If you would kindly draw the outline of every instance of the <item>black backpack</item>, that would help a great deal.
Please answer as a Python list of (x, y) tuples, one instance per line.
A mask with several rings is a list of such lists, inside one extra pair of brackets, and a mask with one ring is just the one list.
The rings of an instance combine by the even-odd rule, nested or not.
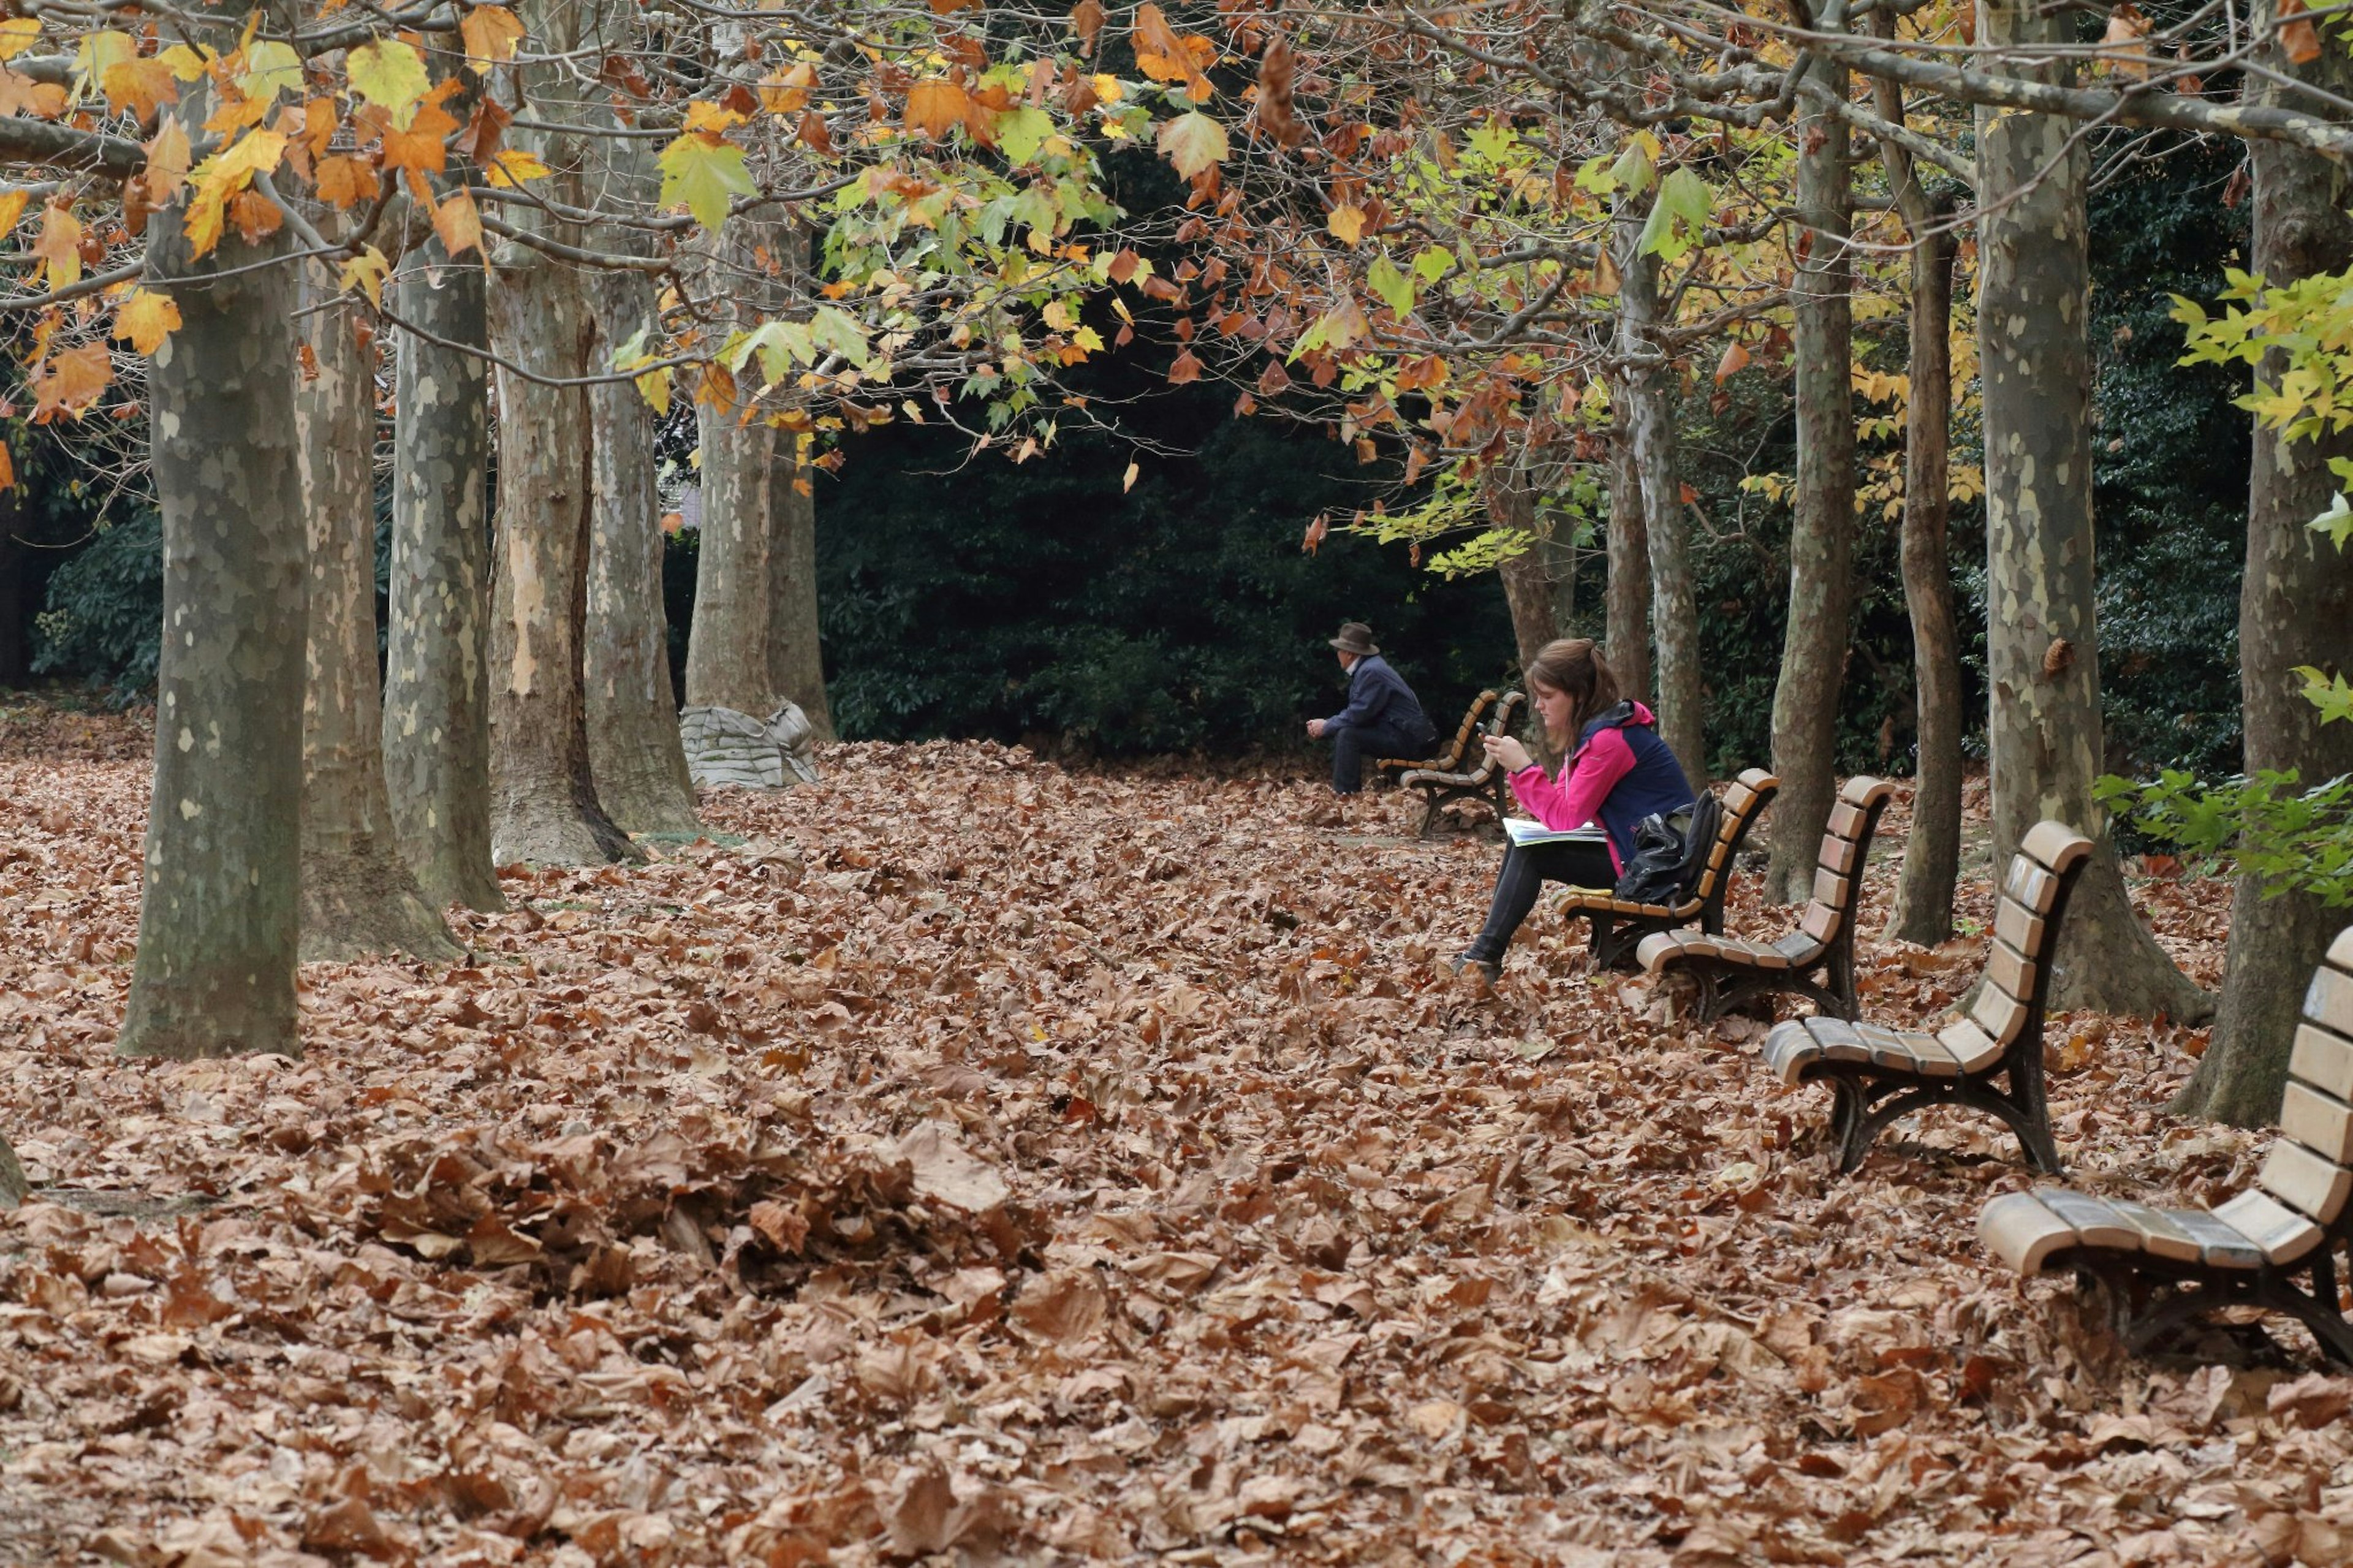
[(1712, 794), (1702, 793), (1691, 810), (1666, 816), (1654, 813), (1641, 820), (1634, 831), (1635, 851), (1612, 891), (1617, 899), (1648, 904), (1674, 907), (1694, 895), (1721, 826), (1721, 806)]

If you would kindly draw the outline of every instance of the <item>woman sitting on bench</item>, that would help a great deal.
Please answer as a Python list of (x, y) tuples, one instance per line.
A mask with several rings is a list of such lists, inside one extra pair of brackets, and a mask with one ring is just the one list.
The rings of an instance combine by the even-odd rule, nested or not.
[(1579, 637), (1548, 642), (1525, 670), (1527, 687), (1552, 745), (1567, 752), (1572, 736), (1577, 743), (1557, 776), (1548, 776), (1516, 738), (1487, 736), (1483, 745), (1510, 773), (1510, 782), (1520, 805), (1550, 830), (1566, 831), (1598, 824), (1600, 831), (1588, 837), (1508, 847), (1484, 927), (1451, 968), (1493, 981), (1499, 973), (1505, 949), (1547, 879), (1591, 889), (1612, 887), (1635, 849), (1635, 827), (1653, 812), (1666, 817), (1694, 809), (1695, 795), (1670, 748), (1656, 735), (1654, 716), (1643, 704), (1620, 699), (1616, 679), (1592, 640)]

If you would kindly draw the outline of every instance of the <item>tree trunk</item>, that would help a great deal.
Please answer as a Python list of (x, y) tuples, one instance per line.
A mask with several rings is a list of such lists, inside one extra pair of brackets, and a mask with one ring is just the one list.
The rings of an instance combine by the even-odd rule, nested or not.
[(1513, 626), (1518, 658), (1523, 668), (1532, 664), (1545, 645), (1564, 634), (1556, 615), (1553, 591), (1538, 535), (1536, 495), (1519, 459), (1490, 465), (1482, 479), (1482, 498), (1490, 527), (1523, 534), (1526, 542), (1520, 552), (1500, 563), (1499, 572)]
[[(1819, 112), (1798, 116), (1797, 234), (1793, 298), (1797, 442), (1795, 515), (1791, 536), (1788, 610), (1771, 721), (1772, 767), (1781, 784), (1773, 810), (1765, 894), (1772, 901), (1791, 903), (1810, 898), (1822, 836), (1834, 800), (1837, 724), (1851, 620), (1854, 479), (1854, 426), (1852, 405), (1852, 266), (1847, 246), (1852, 207), (1846, 122), (1832, 114)], [(1811, 68), (1844, 100), (1848, 73), (1822, 61)]]
[[(493, 869), (491, 830), (486, 654), (488, 494), (491, 463), (486, 363), (481, 359), (404, 334), (397, 347), (389, 626), (384, 695), (383, 751), (393, 821), (402, 854), (429, 904), (495, 910), (507, 907)], [(397, 285), (396, 310), (403, 319), (451, 342), (485, 344), (485, 276), (472, 258), (452, 263), (436, 238)]]
[[(248, 1051), (300, 1055), (295, 984), (298, 950), (306, 549), (294, 413), (296, 283), (291, 264), (260, 265), (290, 250), (286, 229), (249, 247), (231, 229), (210, 258), (195, 259), (184, 229), (185, 198), (150, 220), (147, 286), (174, 298), (184, 323), (153, 355), (148, 386), (153, 470), (164, 527), (164, 617), (157, 686), (154, 780), (146, 835), (137, 955), (118, 1050), (128, 1055), (191, 1058)], [(194, 91), (175, 112), (197, 137), (209, 94)]]
[(26, 1174), (11, 1145), (4, 1134), (0, 1134), (0, 1212), (12, 1211), (21, 1205), (30, 1190)]
[[(2094, 541), (2087, 404), (2093, 379), (2087, 342), (2086, 153), (2068, 122), (2047, 114), (1979, 112), (1977, 120), (1981, 284), (1978, 309), (1987, 488), (1989, 727), (1996, 864), (2004, 864), (2037, 819), (2053, 817), (2097, 837), (2098, 847), (2073, 896), (2054, 961), (2055, 1006), (2190, 1019), (2210, 1015), (2212, 1002), (2173, 966), (2136, 915), (2090, 789), (2103, 761), (2094, 590)], [(2041, 14), (2021, 0), (1980, 0), (1978, 38), (1997, 50), (2026, 50), (2001, 62), (2003, 68), (2050, 75), (2066, 68), (2034, 59), (2037, 47), (2073, 41), (2073, 17)]]
[[(638, 853), (598, 803), (590, 772), (582, 672), (593, 491), (588, 397), (585, 386), (543, 384), (501, 367), (497, 371), (500, 411), (496, 563), (491, 598), (490, 671), (493, 856), (498, 860), (585, 866), (636, 858)], [(578, 269), (512, 239), (497, 247), (487, 315), (491, 346), (501, 359), (550, 381), (577, 380), (590, 374), (593, 329), (585, 280)], [(539, 155), (553, 172), (543, 189), (551, 200), (586, 207), (585, 151), (578, 134), (529, 131), (511, 139)], [(596, 19), (586, 9), (544, 1), (529, 8), (531, 34), (554, 54), (589, 46)], [(533, 100), (555, 122), (578, 123), (584, 95), (580, 85), (555, 69), (532, 67)], [(560, 243), (578, 244), (578, 228), (543, 213), (517, 218)]]
[(1635, 254), (1650, 201), (1620, 201), (1614, 224), (1621, 281), (1617, 346), (1624, 362), (1625, 404), (1642, 507), (1657, 657), (1653, 677), (1660, 731), (1694, 788), (1706, 787), (1704, 685), (1695, 595), (1688, 557), (1688, 539), (1675, 452), (1672, 363), (1651, 335), (1662, 311), (1657, 256)]
[(777, 683), (767, 647), (772, 631), (770, 546), (772, 510), (770, 489), (773, 429), (756, 419), (745, 423), (741, 410), (705, 403), (699, 406), (702, 521), (698, 552), (695, 613), (691, 626), (685, 695), (690, 705), (718, 705), (764, 718), (777, 707)]
[(822, 662), (817, 570), (813, 466), (800, 460), (801, 443), (791, 432), (778, 431), (774, 435), (770, 479), (771, 531), (769, 539), (772, 679), (778, 695), (802, 708), (818, 743), (830, 743), (838, 738), (829, 711)]
[[(1955, 239), (1918, 180), (1907, 152), (1891, 141), (1881, 143), (1882, 158), (1911, 237), (1911, 293), (1905, 504), (1901, 540), (1901, 567), (1915, 645), (1916, 759), (1912, 819), (1886, 936), (1931, 947), (1951, 937), (1960, 844), (1963, 704), (1957, 617), (1952, 598), (1947, 544), (1951, 369), (1949, 333)], [(1880, 113), (1898, 124), (1904, 113), (1900, 93), (1892, 83), (1877, 83)]]
[[(591, 771), (597, 798), (617, 824), (630, 832), (691, 833), (698, 828), (693, 792), (681, 744), (670, 666), (662, 590), (663, 546), (655, 470), (655, 429), (652, 411), (633, 384), (617, 382), (589, 390), (593, 459), (594, 527), (587, 591), (585, 681)], [(594, 365), (607, 367), (613, 353), (655, 311), (655, 287), (644, 272), (616, 272), (597, 280)]]
[[(2254, 429), (2240, 634), (2246, 771), (2296, 769), (2306, 787), (2353, 770), (2353, 725), (2324, 725), (2292, 671), (2299, 664), (2353, 673), (2353, 560), (2307, 526), (2337, 488), (2326, 465), (2331, 458), (2353, 457), (2353, 438), (2339, 431), (2316, 441), (2291, 442), (2258, 423)], [(2173, 1110), (2246, 1126), (2264, 1124), (2278, 1115), (2300, 1002), (2312, 973), (2346, 915), (2298, 892), (2265, 900), (2256, 878), (2241, 877), (2234, 893), (2221, 1000), (2209, 1049)], [(2253, 268), (2275, 287), (2353, 266), (2353, 183), (2341, 164), (2284, 146), (2253, 142)], [(2268, 65), (2341, 95), (2353, 89), (2353, 69), (2337, 48), (2299, 68), (2274, 47)], [(2279, 88), (2251, 76), (2244, 90), (2257, 103), (2277, 102)], [(2271, 7), (2257, 8), (2255, 37), (2273, 36)], [(2275, 385), (2284, 366), (2267, 360), (2259, 377)]]
[(1625, 400), (1626, 391), (1621, 385), (1613, 397), (1609, 448), (1611, 469), (1608, 526), (1608, 582), (1605, 604), (1605, 653), (1626, 697), (1645, 700), (1650, 699), (1651, 574), (1642, 497)]
[(400, 855), (392, 825), (383, 761), (375, 593), (375, 349), (353, 303), (334, 300), (322, 268), (310, 269), (305, 337), (312, 356), (310, 377), (296, 391), (300, 466), (310, 548), (301, 831), (301, 957), (309, 962), (398, 952), (430, 960), (455, 959), (461, 951)]

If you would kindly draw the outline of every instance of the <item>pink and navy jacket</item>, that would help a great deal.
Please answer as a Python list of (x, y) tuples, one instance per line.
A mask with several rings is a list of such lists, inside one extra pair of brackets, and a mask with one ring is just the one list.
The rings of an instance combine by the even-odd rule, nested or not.
[(1671, 750), (1656, 734), (1654, 715), (1642, 704), (1629, 700), (1620, 703), (1584, 725), (1578, 745), (1556, 779), (1535, 763), (1511, 775), (1512, 787), (1521, 805), (1549, 829), (1568, 830), (1598, 821), (1607, 833), (1613, 866), (1620, 870), (1634, 849), (1634, 829), (1644, 817), (1654, 813), (1669, 816), (1693, 808), (1696, 796)]

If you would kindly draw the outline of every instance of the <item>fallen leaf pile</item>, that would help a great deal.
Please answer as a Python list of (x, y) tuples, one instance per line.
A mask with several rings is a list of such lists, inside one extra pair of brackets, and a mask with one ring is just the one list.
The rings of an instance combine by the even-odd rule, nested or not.
[[(1311, 782), (1173, 768), (1074, 773), (995, 745), (839, 746), (817, 786), (705, 798), (710, 837), (631, 868), (506, 872), (510, 912), (459, 917), (466, 962), (308, 966), (301, 1061), (126, 1062), (111, 1056), (135, 935), (147, 741), (131, 721), (16, 712), (0, 738), (0, 1112), (37, 1191), (0, 1226), (0, 1562), (153, 1564), (1034, 1563), (2337, 1563), (2353, 1553), (2353, 1393), (2295, 1328), (2220, 1324), (2174, 1357), (2123, 1358), (2064, 1281), (2017, 1283), (1974, 1247), (1978, 1207), (2029, 1179), (1996, 1123), (1943, 1111), (1905, 1123), (1851, 1180), (1831, 1173), (1823, 1089), (1785, 1090), (1759, 1068), (1755, 1019), (1695, 1030), (1667, 992), (1588, 970), (1578, 931), (1539, 910), (1491, 996), (1434, 970), (1478, 925), (1499, 853), (1490, 837), (1411, 839), (1412, 802), (1381, 794), (1337, 813)], [(2249, 1179), (2262, 1140), (2163, 1115), (2203, 1037), (2175, 1026), (2076, 1015), (2052, 1020), (2053, 1120), (2079, 1184), (2172, 1203), (2213, 1199)], [(1864, 943), (1868, 1016), (1924, 1021), (1964, 994), (1982, 950), (1968, 938), (1936, 950)], [(2207, 984), (2218, 976), (2227, 889), (2185, 880), (2138, 889), (2172, 951)], [(1899, 811), (1873, 859), (1866, 919), (1882, 919), (1905, 826)], [(1970, 862), (1961, 912), (1981, 931), (1992, 900), (1982, 853)], [(1739, 879), (1734, 929), (1788, 930)]]

